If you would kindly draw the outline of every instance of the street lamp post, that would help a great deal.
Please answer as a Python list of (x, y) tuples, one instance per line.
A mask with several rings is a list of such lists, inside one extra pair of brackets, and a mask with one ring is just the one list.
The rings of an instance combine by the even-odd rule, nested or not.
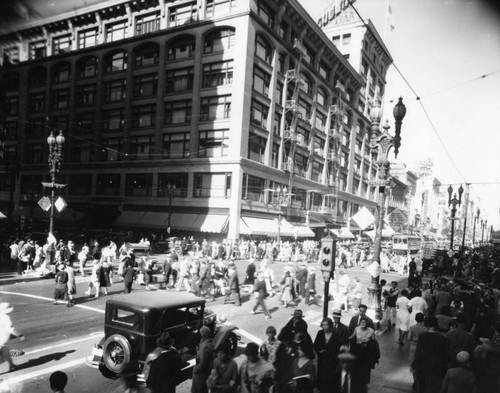
[(479, 207), (477, 210), (477, 214), (478, 215), (474, 216), (473, 235), (473, 237), (472, 241), (473, 247), (475, 246), (475, 242), (476, 226), (476, 221), (479, 221), (480, 211)]
[(450, 185), (447, 190), (449, 195), (448, 202), (448, 206), (452, 206), (451, 213), (451, 233), (450, 246), (450, 250), (453, 250), (454, 236), (454, 225), (455, 217), (457, 210), (456, 206), (461, 205), (462, 195), (464, 191), (464, 190), (461, 184), (458, 190), (459, 195), (457, 199), (457, 197), (456, 193), (454, 194), (452, 199), (453, 189), (453, 187)]
[(51, 198), (50, 217), (49, 232), (53, 233), (55, 199), (56, 177), (60, 170), (60, 164), (62, 157), (62, 151), (65, 140), (61, 129), (59, 134), (56, 138), (51, 130), (51, 135), (47, 138), (47, 142), (49, 147), (49, 154), (48, 159), (50, 171), (51, 181), (50, 185), (51, 189)]
[(281, 230), (282, 210), (282, 204), (286, 202), (288, 197), (287, 191), (288, 192), (286, 185), (282, 187), (278, 186), (275, 191), (276, 193), (278, 205), (278, 225), (277, 240), (278, 246), (280, 249), (281, 235)]
[(397, 157), (401, 143), (401, 127), (402, 121), (406, 114), (406, 108), (400, 97), (393, 110), (393, 115), (395, 119), (395, 136), (392, 136), (389, 132), (390, 127), (387, 120), (383, 128), (384, 131), (380, 134), (380, 120), (382, 116), (380, 105), (380, 101), (376, 101), (374, 106), (370, 112), (372, 133), (371, 138), (371, 148), (377, 150), (378, 179), (370, 183), (378, 189), (378, 205), (377, 212), (375, 216), (375, 230), (373, 264), (369, 268), (371, 276), (371, 282), (368, 288), (369, 298), (369, 308), (375, 311), (375, 318), (381, 320), (381, 309), (380, 304), (381, 290), (379, 282), (380, 276), (380, 258), (382, 235), (384, 212), (386, 200), (386, 188), (391, 182), (389, 175), (390, 162), (389, 161), (389, 149), (394, 148), (395, 157)]
[(175, 196), (175, 192), (176, 186), (169, 183), (168, 185), (167, 183), (167, 191), (169, 199), (169, 207), (168, 222), (167, 231), (170, 235), (171, 231), (171, 225), (172, 205), (172, 200)]

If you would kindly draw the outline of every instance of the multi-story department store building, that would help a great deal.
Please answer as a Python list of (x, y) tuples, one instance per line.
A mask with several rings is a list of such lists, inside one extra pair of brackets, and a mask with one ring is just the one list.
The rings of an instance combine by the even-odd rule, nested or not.
[[(277, 233), (277, 219), (282, 212), (281, 235), (309, 233), (307, 226), (344, 225), (361, 206), (377, 206), (367, 181), (376, 177), (376, 165), (369, 148), (369, 112), (374, 98), (382, 98), (386, 71), (392, 60), (372, 25), (355, 24), (349, 33), (336, 26), (321, 26), (307, 14), (297, 0), (199, 0), (185, 1), (150, 0), (134, 1), (114, 0), (19, 26), (0, 36), (3, 121), (6, 132), (4, 149), (7, 165), (0, 167), (0, 207), (3, 212), (11, 211), (16, 221), (28, 219), (38, 220), (46, 214), (36, 203), (40, 197), (51, 193), (40, 184), (49, 180), (47, 136), (62, 130), (65, 136), (64, 157), (56, 182), (68, 185), (58, 192), (69, 205), (56, 219), (56, 228), (66, 220), (77, 222), (83, 218), (97, 226), (166, 228), (170, 214), (172, 230), (221, 233), (232, 240), (246, 234)], [(357, 55), (344, 53), (351, 43)], [(287, 188), (282, 198), (273, 190)], [(337, 37), (330, 31), (344, 31)]]

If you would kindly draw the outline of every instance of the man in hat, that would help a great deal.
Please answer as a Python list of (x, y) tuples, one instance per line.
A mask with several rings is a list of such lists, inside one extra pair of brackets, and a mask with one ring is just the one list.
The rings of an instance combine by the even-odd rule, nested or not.
[(241, 306), (241, 302), (239, 282), (238, 275), (236, 268), (235, 262), (230, 262), (228, 265), (228, 282), (229, 292), (226, 294), (224, 302), (225, 303), (230, 301), (231, 295), (233, 295), (235, 304), (237, 307)]
[(340, 309), (335, 309), (332, 314), (333, 324), (333, 330), (334, 334), (336, 334), (340, 346), (347, 344), (349, 335), (348, 332), (348, 327), (341, 322), (341, 317), (342, 317)]
[(363, 393), (367, 390), (366, 386), (361, 379), (356, 377), (355, 362), (356, 356), (349, 352), (343, 352), (338, 355), (339, 365), (335, 371), (335, 377), (332, 392), (349, 393)]
[(255, 295), (256, 300), (255, 304), (253, 308), (250, 312), (250, 314), (254, 314), (258, 307), (261, 306), (265, 314), (265, 319), (270, 319), (271, 316), (267, 308), (265, 302), (266, 297), (267, 299), (268, 293), (266, 287), (265, 278), (263, 274), (259, 272), (257, 279), (257, 281), (254, 286), (253, 292)]
[(278, 336), (278, 340), (282, 341), (292, 341), (296, 333), (300, 331), (304, 333), (309, 336), (307, 331), (308, 327), (307, 322), (303, 318), (303, 313), (301, 309), (296, 309), (292, 315), (292, 317), (282, 329)]
[(469, 363), (470, 354), (466, 351), (460, 351), (456, 356), (456, 360), (459, 366), (447, 370), (441, 389), (441, 393), (461, 393), (472, 392), (475, 382), (475, 377)]
[(58, 264), (58, 272), (56, 273), (55, 280), (54, 300), (53, 304), (56, 305), (58, 304), (58, 300), (66, 301), (66, 306), (69, 307), (72, 305), (68, 296), (68, 286), (69, 276), (65, 269), (66, 269), (66, 265), (63, 263)]
[(149, 374), (146, 381), (146, 385), (151, 389), (152, 393), (175, 393), (177, 382), (176, 380), (181, 370), (181, 358), (177, 351), (173, 346), (173, 341), (168, 332), (165, 331), (156, 341), (157, 345), (161, 350), (161, 352), (157, 358), (152, 361), (150, 368)]

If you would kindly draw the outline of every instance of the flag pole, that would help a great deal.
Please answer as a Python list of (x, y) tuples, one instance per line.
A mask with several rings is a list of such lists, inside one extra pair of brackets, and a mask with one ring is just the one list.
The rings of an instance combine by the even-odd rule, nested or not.
[(388, 29), (388, 25), (390, 24), (390, 17), (389, 13), (390, 5), (390, 0), (387, 0), (386, 3), (385, 23), (384, 26), (384, 34), (383, 38), (384, 42), (386, 42)]

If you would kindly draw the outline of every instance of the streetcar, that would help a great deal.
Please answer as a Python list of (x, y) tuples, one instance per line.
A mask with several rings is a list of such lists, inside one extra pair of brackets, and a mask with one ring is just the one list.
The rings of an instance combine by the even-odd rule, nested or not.
[(422, 241), (421, 237), (416, 235), (398, 234), (394, 234), (392, 237), (392, 249), (395, 254), (399, 255), (416, 254), (421, 250), (422, 246)]

